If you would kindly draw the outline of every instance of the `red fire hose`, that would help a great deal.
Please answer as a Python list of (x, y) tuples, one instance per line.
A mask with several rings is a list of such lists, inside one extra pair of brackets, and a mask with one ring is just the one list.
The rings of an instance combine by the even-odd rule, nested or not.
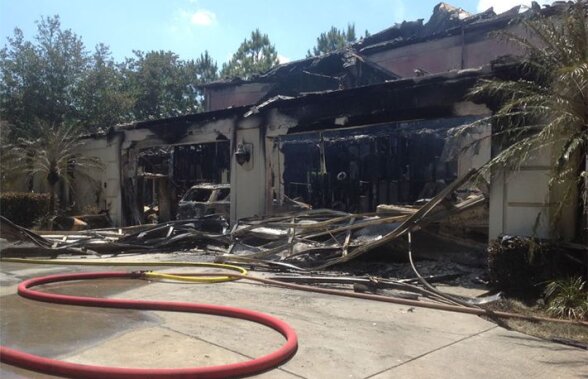
[(200, 313), (243, 319), (261, 324), (280, 332), (286, 339), (285, 344), (277, 350), (264, 356), (247, 361), (225, 365), (187, 368), (159, 368), (151, 369), (96, 366), (71, 363), (47, 358), (0, 346), (0, 362), (43, 373), (74, 378), (98, 378), (102, 379), (125, 378), (159, 378), (163, 379), (182, 378), (221, 378), (250, 376), (274, 368), (288, 361), (297, 352), (297, 337), (295, 332), (287, 323), (266, 314), (250, 310), (224, 306), (183, 302), (173, 302), (83, 297), (40, 292), (30, 288), (43, 284), (67, 281), (112, 278), (141, 278), (141, 273), (110, 272), (62, 274), (36, 278), (24, 281), (18, 287), (18, 293), (23, 297), (45, 302), (84, 306)]

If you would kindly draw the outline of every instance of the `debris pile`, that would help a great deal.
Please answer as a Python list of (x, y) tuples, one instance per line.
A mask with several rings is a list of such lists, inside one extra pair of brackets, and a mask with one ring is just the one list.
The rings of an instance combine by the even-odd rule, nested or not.
[(452, 214), (458, 213), (476, 206), (484, 200), (482, 195), (467, 199), (455, 205), (446, 200), (451, 194), (471, 178), (472, 172), (448, 186), (422, 206), (408, 211), (389, 214), (354, 214), (322, 209), (263, 219), (240, 220), (233, 228), (231, 235), (232, 243), (227, 254), (218, 259), (222, 261), (262, 264), (270, 266), (280, 266), (288, 269), (314, 271), (351, 260), (369, 251), (386, 244), (412, 231), (418, 230), (428, 223), (443, 219)]
[[(448, 218), (477, 206), (484, 201), (483, 195), (471, 196), (455, 203), (448, 200), (456, 190), (469, 181), (475, 170), (445, 188), (419, 208), (390, 206), (378, 208), (378, 213), (356, 214), (324, 209), (310, 210), (265, 218), (240, 219), (229, 231), (229, 224), (222, 215), (213, 215), (194, 219), (173, 221), (152, 226), (147, 225), (121, 229), (102, 229), (74, 232), (52, 233), (42, 237), (1, 217), (1, 227), (0, 237), (10, 243), (0, 250), (2, 258), (18, 255), (96, 254), (110, 254), (196, 250), (215, 253), (217, 262), (244, 264), (290, 272), (290, 276), (281, 276), (273, 278), (282, 282), (309, 283), (324, 285), (352, 286), (353, 291), (416, 300), (422, 297), (455, 305), (474, 307), (484, 302), (496, 300), (498, 295), (481, 298), (470, 298), (442, 293), (428, 282), (454, 280), (460, 273), (423, 276), (418, 272), (412, 260), (410, 235), (427, 224)], [(384, 245), (407, 234), (410, 264), (416, 277), (404, 280), (363, 276), (344, 276), (320, 271), (331, 266), (349, 261), (367, 252)]]
[(2, 256), (25, 252), (41, 255), (56, 255), (64, 253), (83, 254), (107, 254), (174, 251), (198, 249), (219, 254), (217, 261), (246, 263), (269, 267), (280, 267), (288, 270), (305, 271), (315, 271), (348, 261), (420, 228), (429, 223), (442, 220), (476, 206), (485, 199), (481, 195), (467, 198), (455, 204), (447, 200), (454, 192), (471, 178), (472, 172), (443, 189), (434, 197), (418, 208), (381, 207), (376, 214), (354, 214), (325, 209), (309, 210), (266, 218), (241, 219), (230, 229), (227, 220), (219, 214), (194, 219), (173, 221), (151, 226), (140, 226), (123, 229), (101, 229), (64, 233), (54, 232), (42, 237), (3, 218), (1, 237), (13, 242), (1, 250)]
[(27, 229), (16, 225), (0, 215), (0, 238), (7, 241), (2, 243), (0, 251), (2, 257), (29, 255), (34, 256), (56, 256), (60, 254), (81, 254), (86, 255), (173, 251), (185, 249), (204, 248), (211, 250), (222, 249), (229, 245), (228, 222), (223, 216), (213, 215), (197, 219), (173, 221), (155, 225), (144, 225), (119, 229), (105, 229), (85, 230), (77, 232), (53, 232), (41, 236)]

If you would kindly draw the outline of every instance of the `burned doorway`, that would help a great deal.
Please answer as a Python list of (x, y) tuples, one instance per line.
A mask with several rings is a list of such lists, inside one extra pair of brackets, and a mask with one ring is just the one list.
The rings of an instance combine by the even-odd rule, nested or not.
[[(143, 222), (156, 223), (161, 217), (161, 205), (165, 204), (169, 206), (170, 201), (165, 201), (164, 197), (169, 197), (169, 159), (173, 148), (169, 146), (158, 146), (141, 150), (137, 156), (137, 190), (136, 194), (137, 206), (143, 218)], [(163, 213), (166, 213), (162, 219), (171, 219), (171, 211), (166, 208)]]
[(378, 204), (409, 204), (419, 199), (433, 197), (437, 191), (457, 177), (457, 160), (442, 160), (441, 156), (445, 145), (447, 129), (474, 121), (470, 116), (459, 118), (397, 122), (342, 129), (335, 129), (282, 136), (277, 140), (283, 161), (279, 172), (283, 193), (288, 197), (309, 203), (315, 208), (328, 208), (351, 212), (373, 212)]

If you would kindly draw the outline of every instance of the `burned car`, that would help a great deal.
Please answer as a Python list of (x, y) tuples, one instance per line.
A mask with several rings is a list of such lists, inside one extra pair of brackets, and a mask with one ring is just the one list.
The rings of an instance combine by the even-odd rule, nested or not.
[(199, 184), (191, 187), (184, 195), (178, 203), (178, 208), (177, 219), (191, 219), (213, 214), (218, 214), (229, 218), (230, 206), (230, 184)]
[[(230, 184), (199, 184), (191, 187), (184, 195), (178, 203), (178, 211), (176, 219), (192, 219), (214, 214), (217, 214), (229, 218), (230, 216)], [(283, 200), (282, 205), (278, 205), (277, 199), (273, 198), (274, 212), (280, 213), (289, 212), (296, 212), (313, 208), (308, 204), (283, 196)]]

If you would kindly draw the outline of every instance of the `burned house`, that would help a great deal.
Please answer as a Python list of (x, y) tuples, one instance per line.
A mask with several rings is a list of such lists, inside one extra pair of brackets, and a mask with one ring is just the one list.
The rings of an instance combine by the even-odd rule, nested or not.
[[(280, 65), (248, 81), (237, 79), (212, 83), (205, 87), (207, 112), (165, 119), (135, 122), (113, 128), (95, 144), (102, 144), (108, 156), (115, 168), (103, 178), (100, 201), (105, 201), (118, 225), (145, 223), (144, 207), (157, 207), (160, 221), (175, 218), (179, 199), (195, 184), (229, 184), (230, 217), (232, 221), (253, 216), (267, 216), (286, 210), (285, 203), (296, 200), (316, 208), (330, 208), (353, 212), (371, 212), (381, 203), (411, 203), (434, 196), (446, 184), (490, 159), (490, 139), (473, 149), (461, 153), (460, 141), (448, 143), (448, 130), (491, 115), (492, 110), (467, 98), (468, 92), (479, 79), (495, 76), (507, 67), (497, 58), (517, 51), (487, 36), (491, 31), (502, 30), (523, 33), (517, 20), (531, 12), (555, 12), (556, 6), (519, 13), (519, 6), (497, 16), (491, 9), (475, 16), (441, 2), (428, 22), (405, 22), (363, 39), (341, 51)], [(505, 232), (529, 234), (529, 222), (511, 222), (518, 217), (534, 218), (546, 206), (545, 201), (523, 202), (516, 199), (523, 190), (519, 178), (503, 180), (493, 183), (490, 194), (500, 201), (490, 201), (490, 236)], [(542, 182), (546, 167), (531, 164), (523, 176), (526, 183)], [(478, 129), (478, 136), (489, 135), (489, 126)]]
[[(444, 151), (447, 132), (450, 128), (466, 124), (489, 113), (485, 106), (463, 101), (468, 89), (482, 76), (490, 74), (488, 68), (391, 81), (343, 90), (313, 93), (292, 98), (278, 97), (257, 106), (244, 106), (166, 119), (140, 122), (119, 126), (102, 138), (120, 148), (120, 212), (112, 212), (122, 225), (144, 222), (143, 208), (157, 202), (160, 220), (175, 218), (178, 200), (192, 186), (205, 183), (230, 184), (231, 219), (272, 214), (284, 209), (284, 199), (294, 199), (318, 208), (324, 207), (350, 211), (373, 211), (379, 203), (406, 203), (434, 195), (436, 190), (470, 168), (472, 160), (454, 156), (447, 158)], [(477, 154), (489, 154), (485, 149)]]

